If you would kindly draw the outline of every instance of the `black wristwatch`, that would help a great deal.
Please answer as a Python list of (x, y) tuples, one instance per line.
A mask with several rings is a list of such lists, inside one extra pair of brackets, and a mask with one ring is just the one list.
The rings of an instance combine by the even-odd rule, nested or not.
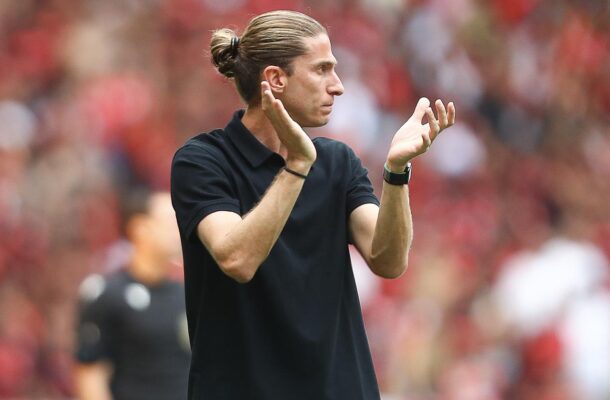
[(411, 178), (411, 164), (409, 161), (403, 173), (395, 173), (390, 171), (385, 163), (384, 166), (383, 179), (388, 183), (394, 185), (404, 185), (408, 184)]

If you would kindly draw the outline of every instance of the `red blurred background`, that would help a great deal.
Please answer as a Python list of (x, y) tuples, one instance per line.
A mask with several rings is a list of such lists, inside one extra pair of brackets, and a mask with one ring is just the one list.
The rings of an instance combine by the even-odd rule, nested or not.
[(409, 271), (399, 280), (382, 281), (369, 274), (356, 256), (355, 267), (368, 334), (384, 399), (610, 399), (610, 51), (610, 9), (607, 1), (450, 0), (108, 0), (5, 0), (0, 3), (0, 398), (71, 398), (75, 315), (79, 284), (87, 274), (117, 269), (126, 252), (119, 233), (118, 193), (137, 183), (167, 190), (171, 157), (179, 145), (192, 135), (224, 125), (235, 109), (243, 106), (230, 83), (214, 71), (209, 61), (208, 44), (212, 29), (230, 26), (241, 32), (252, 15), (278, 8), (305, 11), (328, 27), (346, 93), (336, 101), (330, 125), (310, 132), (347, 141), (361, 157), (379, 191), (383, 161), (392, 135), (412, 111), (419, 96), (456, 102), (459, 122), (440, 137), (430, 151), (415, 162), (411, 193), (416, 234)]

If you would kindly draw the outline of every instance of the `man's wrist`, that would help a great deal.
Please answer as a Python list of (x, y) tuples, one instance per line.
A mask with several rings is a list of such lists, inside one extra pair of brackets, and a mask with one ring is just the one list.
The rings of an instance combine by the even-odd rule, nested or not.
[(401, 172), (394, 172), (388, 167), (387, 162), (384, 166), (383, 177), (384, 181), (391, 185), (406, 185), (409, 183), (411, 176), (411, 163), (409, 162)]
[(289, 168), (285, 166), (281, 168), (289, 173), (302, 179), (306, 179), (308, 175), (302, 174)]
[(311, 169), (312, 164), (311, 162), (296, 160), (292, 160), (288, 159), (290, 160), (286, 160), (286, 167), (291, 170), (303, 175), (307, 175), (308, 174), (310, 169)]
[(404, 173), (406, 169), (409, 164), (409, 160), (402, 162), (394, 162), (386, 159), (385, 166), (390, 172), (395, 173)]

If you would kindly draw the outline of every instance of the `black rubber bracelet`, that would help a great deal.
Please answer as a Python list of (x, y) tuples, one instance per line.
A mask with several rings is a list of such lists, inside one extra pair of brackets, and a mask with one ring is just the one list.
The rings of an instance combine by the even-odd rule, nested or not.
[(307, 175), (302, 174), (298, 172), (288, 168), (289, 167), (284, 166), (283, 169), (288, 172), (294, 175), (303, 179), (306, 179), (307, 177)]

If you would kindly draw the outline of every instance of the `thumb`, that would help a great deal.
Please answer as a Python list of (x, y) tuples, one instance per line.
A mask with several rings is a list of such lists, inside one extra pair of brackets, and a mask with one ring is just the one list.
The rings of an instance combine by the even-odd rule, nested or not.
[(430, 105), (430, 101), (425, 97), (421, 97), (423, 98), (420, 98), (417, 104), (413, 114), (412, 117), (413, 118), (421, 122), (422, 119), (425, 114), (426, 110)]

